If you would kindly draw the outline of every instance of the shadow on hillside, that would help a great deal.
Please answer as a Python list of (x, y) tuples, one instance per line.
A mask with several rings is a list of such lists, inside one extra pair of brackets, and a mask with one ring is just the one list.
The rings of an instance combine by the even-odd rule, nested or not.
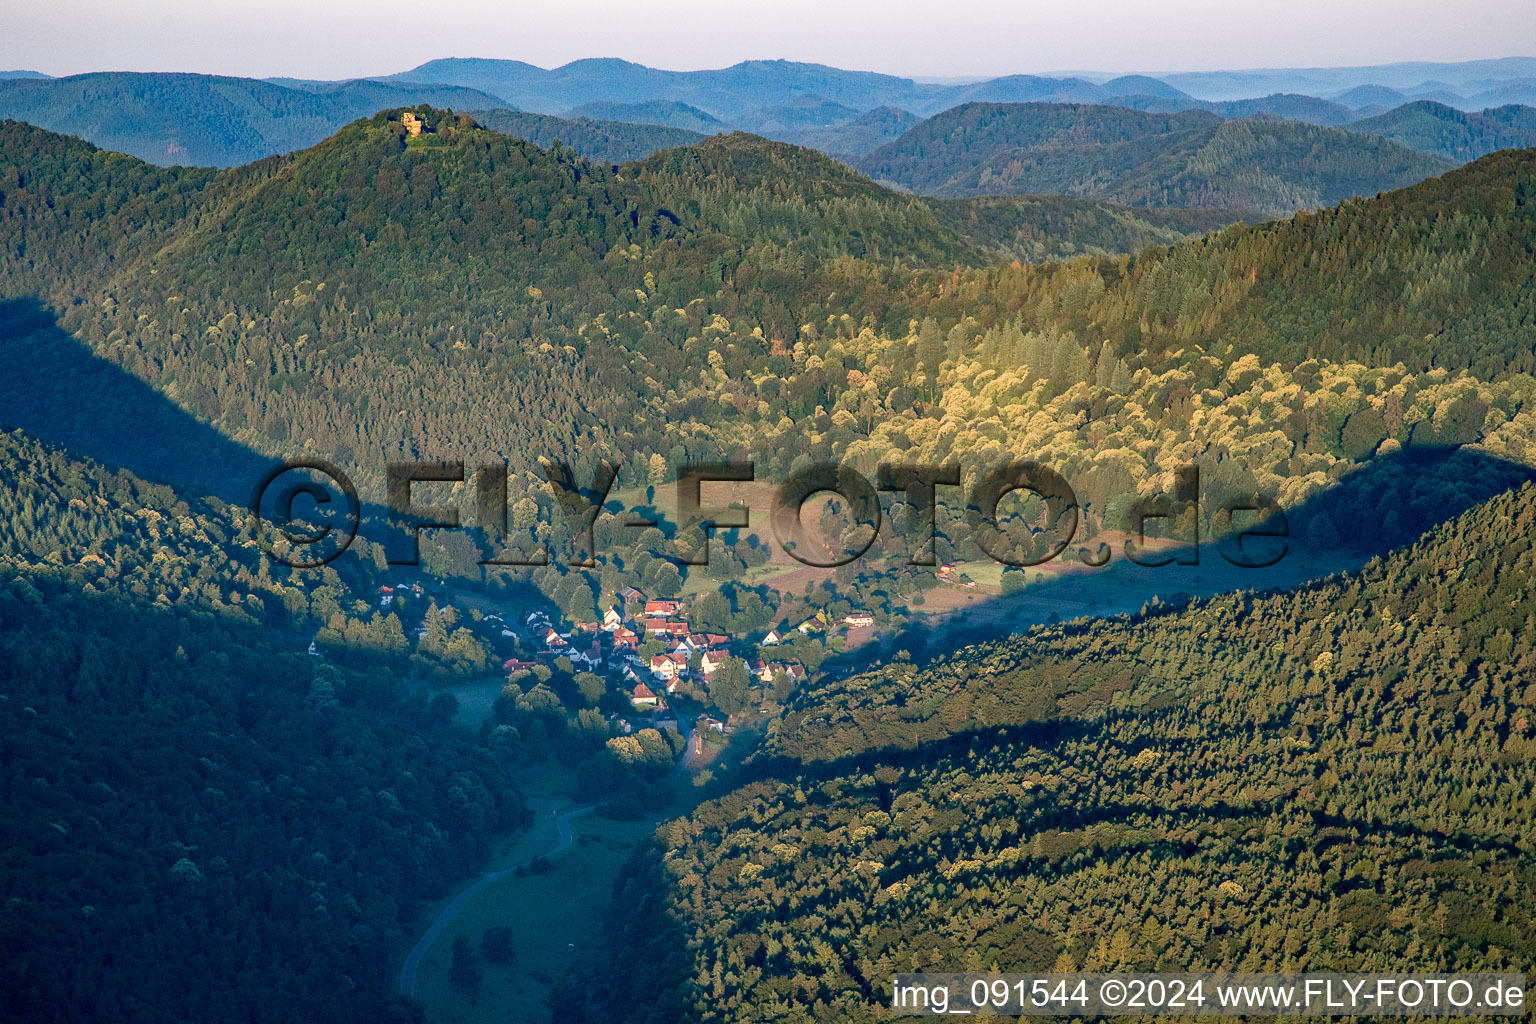
[[(947, 762), (956, 766), (968, 764), (981, 752), (1026, 747), (1044, 751), (1057, 750), (1094, 737), (1120, 735), (1122, 722), (1153, 722), (1186, 713), (1182, 705), (1107, 710), (1102, 718), (1056, 717), (1040, 721), (971, 728), (911, 746), (883, 744), (827, 760), (806, 760), (790, 755), (764, 756), (744, 767), (737, 785), (766, 780), (833, 780), (872, 774), (883, 767), (926, 768)], [(1379, 819), (1366, 822), (1334, 813), (1312, 812), (1315, 824), (1390, 833), (1405, 839), (1426, 836), (1472, 851), (1518, 854), (1519, 843), (1509, 838), (1472, 832), (1459, 832)], [(1120, 821), (1138, 812), (1154, 817), (1179, 810), (1138, 800), (1085, 806), (1069, 802), (1038, 808), (1032, 829), (1080, 830), (1099, 823)], [(1282, 808), (1290, 798), (1288, 794), (1238, 807), (1220, 801), (1181, 810), (1208, 819), (1235, 819), (1264, 814)], [(1229, 727), (1220, 729), (1202, 728), (1200, 742), (1209, 746), (1250, 740), (1253, 731)], [(879, 799), (887, 811), (894, 783), (879, 783)], [(1279, 731), (1290, 724), (1287, 719), (1274, 727)]]
[(235, 504), (246, 504), (256, 483), (276, 462), (232, 441), (114, 363), (94, 355), (58, 325), (51, 311), (33, 299), (0, 301), (0, 401), (0, 428), (23, 430), (37, 438), (108, 465), (123, 468), (148, 481), (171, 484), (190, 493), (211, 494)]
[(1505, 491), (1536, 478), (1536, 469), (1464, 447), (1409, 447), (1364, 463), (1337, 483), (1286, 514), (1290, 532), (1287, 553), (1274, 566), (1242, 568), (1224, 560), (1215, 542), (1201, 545), (1198, 565), (1139, 566), (1114, 547), (1108, 565), (1095, 569), (1074, 565), (1013, 595), (980, 600), (937, 623), (915, 623), (888, 639), (826, 659), (821, 672), (839, 676), (860, 670), (903, 649), (920, 665), (962, 647), (1050, 623), (1180, 608), (1192, 599), (1240, 590), (1269, 591), (1294, 588), (1323, 577), (1357, 569), (1373, 557), (1411, 543), (1436, 526)]
[[(1509, 489), (1536, 479), (1536, 469), (1467, 449), (1409, 449), (1371, 461), (1287, 515), (1297, 537), (1288, 558), (1265, 570), (1229, 567), (1212, 544), (1201, 549), (1200, 565), (1147, 568), (1131, 563), (1119, 553), (1104, 569), (1031, 587), (1034, 595), (995, 599), (980, 607), (999, 612), (987, 625), (944, 632), (942, 646), (930, 647), (933, 631), (912, 630), (893, 639), (883, 650), (908, 650), (916, 661), (929, 661), (967, 645), (1063, 616), (1052, 605), (1091, 606), (1071, 629), (1092, 629), (1091, 617), (1126, 612), (1137, 618), (1176, 614), (1189, 598), (1229, 590), (1275, 590), (1357, 568), (1376, 556), (1414, 542), (1425, 533)], [(1056, 717), (979, 727), (973, 722), (948, 735), (903, 738), (908, 721), (893, 721), (884, 733), (867, 731), (879, 722), (848, 726), (849, 752), (821, 760), (804, 750), (761, 755), (743, 765), (729, 786), (733, 791), (759, 784), (811, 787), (827, 780), (875, 777), (881, 806), (888, 811), (895, 784), (879, 781), (881, 768), (911, 769), (945, 763), (967, 768), (984, 751), (1025, 746), (1048, 752), (1062, 751), (1097, 735), (1119, 736), (1126, 720), (1185, 714), (1183, 705), (1165, 705), (1106, 710), (1102, 718)], [(595, 1009), (610, 1012), (636, 993), (660, 1006), (677, 999), (698, 967), (690, 955), (688, 936), (661, 896), (677, 883), (663, 849), (654, 845), (636, 852), (626, 885), (617, 889), (609, 939), (614, 948), (627, 949), (639, 935), (650, 939), (645, 972), (633, 972), (626, 956), (603, 965), (603, 977), (622, 980)], [(1029, 833), (1078, 832), (1139, 817), (1172, 817), (1187, 825), (1236, 826), (1246, 821), (1289, 812), (1289, 793), (1239, 806), (1219, 801), (1168, 807), (1142, 801), (1045, 803), (1032, 808)], [(1348, 836), (1390, 834), (1409, 846), (1431, 842), (1456, 849), (1468, 856), (1509, 857), (1521, 854), (1520, 844), (1504, 837), (1438, 828), (1426, 823), (1368, 820), (1313, 809), (1308, 812), (1322, 844), (1347, 840)], [(874, 644), (824, 663), (823, 671), (841, 674), (858, 670), (875, 657)], [(1202, 744), (1242, 743), (1252, 732), (1229, 727), (1201, 732)], [(730, 827), (729, 801), (721, 808), (705, 807), (706, 827)], [(1324, 514), (1341, 540), (1330, 545), (1328, 533), (1312, 523)], [(827, 720), (848, 722), (848, 713), (826, 708)], [(1226, 639), (1213, 631), (1205, 639), (1216, 646)], [(577, 1019), (602, 1020), (601, 1011)]]
[[(395, 744), (408, 729), (422, 754), (458, 730), (430, 707), (428, 692), (397, 673), (346, 669), (335, 686), (339, 704), (322, 719), (305, 706), (314, 666), (321, 664), (244, 610), (150, 603), (123, 592), (104, 593), (67, 575), (45, 574), (33, 578), (46, 597), (36, 602), (15, 599), (0, 580), (8, 611), (0, 632), (41, 639), (50, 656), (0, 668), (6, 694), (24, 694), (27, 715), (7, 715), (7, 726), (26, 721), (7, 754), (7, 763), (43, 770), (71, 764), (107, 794), (90, 798), (108, 825), (77, 831), (68, 856), (48, 855), (45, 843), (12, 845), (20, 870), (55, 876), (48, 889), (76, 887), (97, 895), (118, 890), (174, 923), (180, 914), (221, 919), (233, 927), (249, 917), (243, 901), (256, 898), (278, 908), (273, 926), (283, 928), (283, 880), (310, 858), (295, 846), (254, 843), (243, 826), (266, 819), (265, 827), (292, 818), (263, 809), (262, 798), (234, 794), (229, 803), (244, 805), (240, 813), (210, 815), (181, 792), (218, 760), (226, 779), (250, 777), (257, 793), (281, 784), (293, 768), (375, 755), (382, 735)], [(459, 834), (432, 846), (388, 841), (390, 828), (370, 828), (354, 840), (358, 849), (397, 856), (369, 858), (370, 874), (347, 871), (395, 904), (394, 911), (371, 915), (385, 928), (413, 919), (426, 903), (471, 877), (490, 855), (490, 839), (524, 823), (521, 794), (507, 780), (483, 791), (495, 800), (495, 813), (480, 827), (442, 801), (412, 801), (410, 811)], [(271, 861), (272, 872), (249, 877), (250, 888), (237, 897), (227, 887), (180, 893), (121, 872), (102, 884), (73, 862), (108, 863), (141, 838), (132, 829), (151, 822), (197, 831), (214, 851), (253, 846), (242, 857)], [(390, 988), (394, 968), (388, 931), (369, 928), (370, 935), (349, 952), (347, 975), (357, 988), (348, 998), (378, 1002)], [(84, 940), (105, 958), (149, 970), (157, 952), (181, 947), (156, 941), (147, 951), (138, 928), (113, 928)], [(159, 675), (184, 643), (198, 686), (186, 691), (166, 680), (187, 680), (187, 672)], [(50, 948), (72, 934), (65, 928), (29, 928), (29, 952)], [(56, 957), (57, 977), (42, 977), (61, 993), (77, 982), (82, 966)], [(297, 947), (291, 964), (272, 962), (278, 973), (300, 974), (314, 966), (308, 949)], [(154, 758), (128, 764), (136, 743), (159, 742)], [(177, 974), (189, 967), (162, 959), (153, 968)], [(12, 962), (0, 969), (7, 983), (19, 976)], [(54, 802), (68, 808), (80, 798), (73, 794)], [(6, 807), (48, 806), (23, 799)], [(138, 817), (125, 824), (118, 813), (126, 809)], [(327, 768), (327, 786), (342, 776)], [(49, 643), (67, 633), (70, 642)]]
[[(975, 771), (991, 751), (1013, 752), (1022, 747), (1058, 754), (1082, 773), (1092, 775), (1093, 765), (1084, 762), (1095, 735), (1124, 736), (1124, 722), (1187, 714), (1181, 705), (1108, 711), (1103, 719), (1069, 718), (969, 729), (914, 746), (880, 745), (826, 761), (806, 761), (787, 755), (761, 758), (746, 765), (731, 786), (731, 792), (748, 791), (740, 800), (727, 795), (719, 805), (706, 805), (697, 812), (701, 828), (725, 833), (766, 806), (753, 794), (753, 784), (765, 784), (770, 792), (780, 784), (814, 793), (820, 783), (836, 794), (852, 796), (871, 783), (880, 808), (890, 814), (895, 796), (915, 791), (912, 772), (940, 768)], [(609, 949), (619, 952), (595, 968), (575, 970), (558, 992), (563, 1006), (587, 1004), (569, 1020), (597, 1022), (616, 1018), (637, 997), (649, 1005), (677, 1008), (698, 968), (692, 956), (690, 936), (678, 914), (670, 912), (666, 894), (677, 889), (678, 872), (663, 843), (649, 843), (637, 849), (615, 891), (606, 936)], [(1142, 799), (1037, 801), (1019, 809), (1017, 820), (1022, 836), (1060, 843), (1056, 856), (1112, 857), (1113, 849), (1095, 850), (1090, 840), (1076, 846), (1077, 837), (1137, 820), (1160, 820), (1166, 823), (1158, 843), (1163, 854), (1192, 853), (1204, 836), (1241, 833), (1296, 816), (1292, 793), (1286, 791), (1240, 803), (1202, 798), (1165, 805)], [(1310, 837), (1314, 851), (1366, 836), (1388, 835), (1412, 848), (1454, 849), (1464, 857), (1519, 858), (1525, 850), (1518, 840), (1469, 829), (1449, 830), (1434, 822), (1388, 821), (1311, 808), (1302, 812), (1315, 830)], [(1252, 729), (1202, 730), (1200, 742), (1212, 746), (1252, 742)], [(641, 968), (627, 952), (643, 941), (649, 954)], [(1049, 960), (1020, 966), (1044, 971), (1050, 968)], [(863, 996), (874, 1001), (876, 993), (866, 988)], [(882, 768), (902, 770), (885, 776)]]

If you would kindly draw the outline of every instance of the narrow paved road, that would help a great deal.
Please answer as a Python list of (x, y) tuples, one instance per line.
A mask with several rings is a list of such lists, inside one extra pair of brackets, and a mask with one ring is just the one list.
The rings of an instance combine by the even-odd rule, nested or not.
[(443, 933), (460, 910), (482, 889), (506, 877), (540, 857), (548, 857), (558, 854), (570, 846), (573, 840), (570, 822), (575, 818), (591, 812), (599, 805), (594, 803), (567, 810), (556, 817), (557, 842), (548, 850), (499, 871), (487, 873), (456, 896), (442, 911), (408, 954), (400, 973), (399, 992), (404, 995), (414, 995), (417, 972), (421, 961), (429, 949)]
[(695, 726), (691, 731), (685, 743), (685, 750), (682, 757), (674, 768), (672, 773), (674, 777), (679, 777), (691, 766), (702, 749), (702, 738)]
[[(401, 995), (414, 995), (418, 969), (423, 958), (431, 947), (447, 929), (458, 912), (484, 888), (506, 877), (540, 857), (550, 857), (562, 852), (572, 844), (573, 838), (570, 822), (575, 818), (592, 812), (601, 803), (592, 803), (564, 811), (556, 817), (557, 842), (548, 850), (499, 871), (487, 873), (456, 896), (443, 910), (417, 942), (406, 958), (400, 974), (399, 991)], [(681, 775), (693, 762), (702, 748), (702, 739), (696, 728), (690, 732), (683, 756), (673, 770), (675, 775)]]

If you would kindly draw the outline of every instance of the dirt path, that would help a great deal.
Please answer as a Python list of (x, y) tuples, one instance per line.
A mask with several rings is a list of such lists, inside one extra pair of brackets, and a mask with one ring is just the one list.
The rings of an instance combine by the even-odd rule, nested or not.
[(447, 929), (460, 910), (482, 890), (542, 857), (551, 857), (567, 849), (573, 840), (570, 823), (573, 818), (592, 812), (599, 804), (594, 803), (566, 810), (556, 816), (557, 842), (549, 849), (499, 871), (485, 873), (450, 902), (428, 928), (407, 956), (401, 970), (399, 986), (400, 995), (415, 995), (416, 977), (421, 961), (431, 947)]

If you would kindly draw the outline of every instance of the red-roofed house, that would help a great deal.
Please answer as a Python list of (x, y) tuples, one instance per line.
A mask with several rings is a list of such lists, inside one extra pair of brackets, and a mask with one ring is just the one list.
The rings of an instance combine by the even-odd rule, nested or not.
[(634, 687), (631, 694), (631, 703), (636, 707), (656, 707), (658, 702), (658, 696), (642, 681)]
[(714, 651), (706, 650), (701, 658), (700, 669), (706, 678), (711, 676), (723, 665), (726, 655)]
[(669, 681), (676, 680), (679, 676), (686, 675), (688, 663), (688, 659), (686, 655), (679, 652), (669, 652), (655, 655), (650, 659), (649, 666), (650, 670), (655, 677)]

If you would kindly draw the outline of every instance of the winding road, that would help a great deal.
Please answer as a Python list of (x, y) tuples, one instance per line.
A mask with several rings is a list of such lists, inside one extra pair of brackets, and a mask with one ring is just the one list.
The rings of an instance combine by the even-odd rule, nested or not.
[[(428, 951), (447, 929), (458, 912), (483, 889), (541, 858), (551, 857), (567, 849), (574, 841), (570, 822), (575, 818), (590, 813), (601, 805), (601, 801), (569, 809), (556, 815), (557, 842), (549, 849), (503, 869), (486, 873), (456, 896), (440, 913), (408, 954), (402, 966), (398, 993), (408, 996), (414, 996), (419, 965)], [(683, 756), (673, 770), (674, 774), (679, 774), (687, 769), (702, 748), (702, 741), (696, 728), (690, 732)]]

